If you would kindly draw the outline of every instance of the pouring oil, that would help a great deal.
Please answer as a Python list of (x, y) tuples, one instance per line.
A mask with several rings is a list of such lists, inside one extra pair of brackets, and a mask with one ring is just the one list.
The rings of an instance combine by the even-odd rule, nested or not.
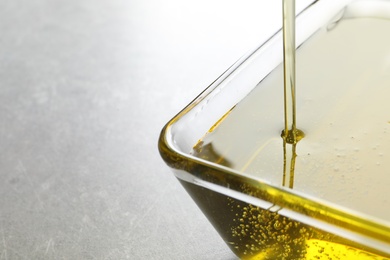
[(283, 152), (284, 156), (283, 163), (283, 181), (282, 185), (293, 189), (295, 167), (296, 149), (297, 142), (304, 137), (304, 133), (296, 127), (296, 79), (295, 58), (296, 54), (295, 33), (295, 0), (283, 0), (283, 46), (284, 96), (284, 129), (281, 134), (283, 141)]
[[(355, 8), (346, 8), (338, 20), (326, 25), (305, 42), (297, 51), (297, 67), (292, 57), (272, 72), (242, 101), (211, 129), (193, 149), (194, 155), (265, 180), (274, 185), (283, 185), (298, 191), (374, 217), (379, 220), (390, 221), (390, 210), (387, 197), (390, 181), (390, 112), (389, 102), (390, 92), (390, 34), (390, 14), (387, 18), (381, 13), (354, 13)], [(281, 215), (276, 211), (251, 205), (187, 182), (182, 183), (234, 252), (242, 259), (390, 259), (389, 255), (352, 241), (312, 227)], [(292, 14), (292, 1), (286, 0), (284, 4), (286, 15)], [(306, 136), (296, 128), (295, 116), (298, 112), (300, 116), (299, 126), (305, 129)], [(295, 67), (301, 95), (295, 96)], [(280, 91), (284, 70), (286, 92)], [(282, 120), (283, 111), (285, 116), (285, 125), (280, 139)], [(276, 100), (285, 95), (285, 107)], [(293, 42), (291, 34), (285, 38), (285, 42)], [(284, 52), (291, 56), (295, 46)], [(384, 10), (380, 7), (374, 10)]]

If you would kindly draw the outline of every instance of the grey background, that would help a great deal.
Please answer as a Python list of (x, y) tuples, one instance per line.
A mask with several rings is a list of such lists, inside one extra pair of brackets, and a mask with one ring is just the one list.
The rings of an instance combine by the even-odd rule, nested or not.
[(280, 2), (272, 0), (224, 1), (134, 0), (0, 0), (0, 259), (236, 259), (180, 185), (158, 154), (157, 139), (162, 126), (250, 48), (269, 37), (280, 24)]

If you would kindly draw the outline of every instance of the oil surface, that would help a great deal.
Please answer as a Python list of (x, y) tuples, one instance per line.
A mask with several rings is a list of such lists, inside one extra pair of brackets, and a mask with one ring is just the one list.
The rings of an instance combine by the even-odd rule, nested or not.
[[(364, 213), (386, 221), (390, 221), (390, 213), (388, 193), (390, 182), (390, 106), (390, 34), (384, 32), (390, 31), (390, 19), (370, 17), (353, 17), (349, 12), (347, 17), (337, 21), (331, 29), (324, 27), (303, 44), (297, 51), (297, 84), (300, 88), (300, 93), (297, 97), (297, 111), (300, 127), (307, 135), (297, 144), (296, 151), (294, 189), (305, 193)], [(194, 151), (202, 146), (212, 146), (213, 150), (224, 160), (229, 162), (229, 167), (280, 186), (283, 181), (283, 139), (279, 137), (283, 129), (283, 75), (282, 65), (273, 71), (210, 132), (205, 135)]]
[[(280, 138), (284, 107), (280, 99), (283, 95), (283, 66), (278, 67), (271, 73), (214, 128), (194, 147), (193, 154), (204, 159), (224, 165), (277, 185), (287, 186), (299, 191), (366, 214), (389, 224), (390, 218), (388, 188), (390, 184), (390, 107), (390, 48), (390, 17), (373, 13), (362, 15), (349, 6), (340, 18), (331, 22), (315, 34), (300, 47), (297, 53), (297, 84), (300, 89), (300, 95), (296, 97), (297, 113), (300, 117), (299, 126), (307, 136), (296, 145), (286, 147), (286, 138)], [(237, 255), (245, 259), (390, 259), (389, 256), (353, 242), (311, 227), (273, 212), (221, 195), (215, 195), (213, 191), (203, 190), (209, 196), (221, 196), (214, 205), (200, 205), (206, 214), (217, 223), (223, 217), (221, 231), (225, 240)], [(194, 184), (183, 184), (195, 198), (200, 194)], [(230, 213), (222, 211), (227, 207)], [(211, 209), (214, 214), (208, 214)]]

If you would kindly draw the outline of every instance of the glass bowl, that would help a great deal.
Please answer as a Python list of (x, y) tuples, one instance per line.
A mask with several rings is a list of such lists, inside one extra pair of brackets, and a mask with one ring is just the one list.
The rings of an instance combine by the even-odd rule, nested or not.
[[(280, 134), (284, 127), (283, 112), (282, 32), (278, 31), (269, 39), (241, 58), (194, 100), (165, 125), (161, 133), (158, 145), (161, 156), (233, 252), (242, 259), (390, 259), (390, 113), (390, 86), (390, 40), (390, 1), (378, 0), (356, 1), (316, 1), (302, 11), (297, 17), (297, 124), (307, 135), (294, 148), (284, 144)], [(285, 154), (293, 149), (295, 171), (286, 170), (286, 161), (291, 160)]]

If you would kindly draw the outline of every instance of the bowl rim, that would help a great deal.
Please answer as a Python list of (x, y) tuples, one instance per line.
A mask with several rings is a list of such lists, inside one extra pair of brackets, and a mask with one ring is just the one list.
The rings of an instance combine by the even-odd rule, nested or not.
[[(264, 205), (269, 204), (278, 206), (277, 211), (287, 216), (298, 217), (311, 225), (316, 226), (327, 227), (329, 232), (346, 237), (350, 236), (361, 241), (366, 245), (382, 250), (390, 255), (390, 222), (356, 211), (349, 209), (331, 202), (308, 195), (298, 191), (275, 185), (236, 170), (196, 157), (179, 149), (175, 146), (172, 134), (172, 127), (217, 88), (219, 84), (241, 66), (255, 53), (263, 48), (272, 39), (281, 33), (279, 29), (270, 39), (254, 48), (237, 61), (169, 121), (162, 129), (158, 141), (158, 148), (161, 156), (167, 165), (173, 169), (177, 178), (181, 179), (226, 195), (234, 197), (242, 200)], [(190, 171), (195, 166), (208, 172), (205, 174), (195, 174)], [(248, 190), (243, 190), (231, 184), (237, 181), (245, 185)], [(316, 0), (301, 12), (303, 12), (320, 1)]]

